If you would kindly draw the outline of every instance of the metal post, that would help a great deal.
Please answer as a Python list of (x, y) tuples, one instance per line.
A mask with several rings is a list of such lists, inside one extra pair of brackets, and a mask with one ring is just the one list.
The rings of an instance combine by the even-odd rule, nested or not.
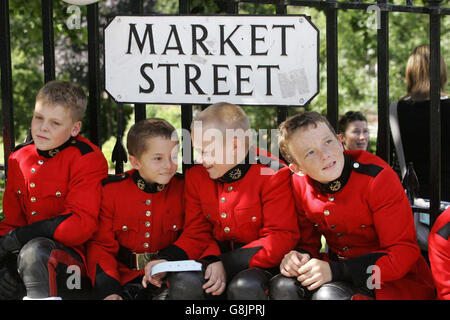
[(338, 13), (336, 8), (330, 7), (325, 10), (326, 18), (326, 40), (327, 62), (327, 118), (332, 126), (337, 130), (338, 122), (339, 101), (338, 100), (338, 52), (337, 54), (338, 46), (338, 32), (337, 28), (338, 18)]
[[(190, 104), (181, 104), (181, 119), (182, 129), (186, 130), (190, 130), (190, 128), (193, 118), (193, 106)], [(189, 167), (194, 162), (193, 158), (192, 145), (189, 138), (186, 142), (183, 137), (182, 146), (182, 154), (185, 155), (189, 151), (191, 156), (190, 163), (186, 163), (183, 161), (182, 168), (184, 174)], [(179, 14), (190, 14), (190, 0), (179, 0)], [(183, 155), (183, 159), (185, 161), (184, 156)]]
[(89, 76), (89, 97), (88, 104), (90, 124), (90, 133), (89, 137), (92, 142), (97, 145), (101, 145), (100, 138), (100, 101), (101, 81), (99, 47), (99, 37), (98, 8), (98, 4), (96, 3), (87, 6), (88, 27), (88, 54)]
[(378, 123), (377, 146), (376, 151), (377, 155), (390, 164), (390, 140), (389, 117), (389, 27), (389, 15), (388, 11), (382, 9), (383, 5), (387, 3), (387, 0), (378, 0), (378, 4), (381, 9), (380, 14), (380, 26), (378, 26), (377, 36), (378, 76)]
[(430, 172), (430, 229), (440, 213), (441, 187), (441, 125), (440, 102), (440, 21), (439, 8), (441, 0), (432, 0), (430, 3), (430, 64)]
[(3, 125), (3, 135), (4, 161), (5, 175), (7, 172), (7, 165), (9, 156), (15, 145), (13, 111), (13, 99), (11, 57), (10, 39), (9, 4), (9, 0), (0, 0), (0, 58), (1, 80), (1, 94)]
[[(146, 118), (146, 104), (144, 103), (136, 103), (134, 104), (135, 118), (135, 122), (137, 122), (141, 120)], [(133, 14), (142, 14), (144, 13), (144, 9), (143, 0), (131, 0), (131, 10)]]
[(54, 40), (53, 17), (53, 0), (42, 0), (42, 27), (43, 43), (44, 65), (44, 82), (46, 83), (50, 81), (55, 79), (55, 61)]
[[(278, 106), (277, 109), (277, 126), (278, 126), (288, 117), (288, 113), (289, 107), (283, 106)], [(285, 3), (285, 1), (281, 0), (276, 6), (276, 14), (279, 15), (286, 15), (287, 13), (287, 6)]]

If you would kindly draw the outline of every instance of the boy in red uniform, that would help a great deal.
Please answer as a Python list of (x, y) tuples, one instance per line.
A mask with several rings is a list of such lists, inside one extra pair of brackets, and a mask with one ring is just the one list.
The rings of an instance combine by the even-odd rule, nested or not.
[(3, 203), (5, 218), (0, 224), (0, 296), (5, 299), (18, 298), (26, 293), (21, 290), (25, 285), (27, 298), (34, 299), (66, 297), (75, 298), (80, 297), (90, 289), (84, 262), (84, 244), (96, 231), (101, 192), (101, 180), (107, 176), (107, 163), (100, 149), (80, 135), (81, 121), (87, 106), (87, 100), (83, 90), (76, 85), (69, 82), (51, 81), (38, 92), (31, 126), (32, 140), (16, 147), (8, 159), (8, 176)]
[[(184, 272), (172, 273), (169, 277), (169, 298), (174, 299), (202, 299), (215, 297), (233, 299), (265, 299), (272, 268), (277, 267), (284, 255), (295, 246), (299, 237), (294, 205), (289, 184), (290, 170), (276, 159), (250, 145), (248, 134), (250, 128), (249, 121), (245, 113), (240, 107), (227, 103), (217, 103), (200, 112), (195, 118), (192, 127), (192, 135), (194, 148), (197, 154), (197, 162), (202, 164), (195, 165), (186, 172), (186, 213), (185, 228), (179, 239), (172, 245), (161, 253), (166, 260), (196, 259), (201, 256), (205, 267), (204, 272)], [(144, 280), (157, 285), (161, 284), (161, 274), (151, 278), (150, 273), (153, 266), (160, 261), (148, 263)]]
[(429, 253), (429, 258), (432, 272), (437, 291), (437, 298), (443, 300), (450, 300), (450, 208), (447, 208), (436, 220), (428, 237)]
[(132, 125), (127, 137), (127, 145), (130, 161), (134, 169), (119, 175), (109, 177), (103, 181), (103, 193), (99, 221), (99, 229), (87, 245), (87, 257), (89, 274), (94, 285), (94, 294), (96, 298), (109, 300), (136, 299), (146, 299), (164, 295), (163, 290), (153, 287), (143, 291), (141, 283), (146, 263), (157, 256), (158, 251), (168, 246), (176, 240), (182, 227), (184, 218), (184, 182), (181, 175), (176, 174), (177, 168), (178, 140), (174, 126), (162, 119), (146, 119)]
[[(271, 280), (270, 295), (274, 299), (358, 299), (433, 299), (434, 293), (431, 272), (417, 245), (412, 212), (400, 181), (388, 164), (376, 156), (361, 150), (344, 150), (333, 129), (326, 118), (314, 112), (306, 112), (287, 119), (280, 127), (280, 149), (293, 173), (292, 184), (299, 221), (301, 238), (297, 248), (285, 256), (280, 266), (281, 274)], [(325, 236), (329, 249), (328, 254), (320, 256), (321, 235)]]

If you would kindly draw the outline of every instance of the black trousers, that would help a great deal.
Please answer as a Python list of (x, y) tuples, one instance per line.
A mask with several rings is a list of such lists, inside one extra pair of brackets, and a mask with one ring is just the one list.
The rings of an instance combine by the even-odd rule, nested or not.
[(91, 283), (87, 275), (86, 270), (81, 257), (73, 249), (69, 248), (54, 240), (46, 238), (39, 237), (31, 240), (23, 246), (19, 253), (17, 261), (17, 269), (20, 277), (26, 289), (26, 294), (28, 298), (39, 299), (50, 297), (60, 297), (63, 299), (91, 299)]
[(243, 270), (227, 281), (227, 287), (224, 293), (219, 296), (214, 296), (206, 293), (202, 287), (207, 280), (204, 279), (204, 272), (200, 271), (192, 272), (178, 272), (169, 274), (168, 279), (169, 288), (168, 299), (173, 300), (210, 300), (217, 299), (222, 300), (226, 299), (231, 300), (267, 300), (267, 295), (269, 286), (269, 282), (273, 274), (268, 270), (260, 268), (251, 268)]
[(324, 284), (320, 287), (314, 290), (310, 291), (306, 288), (302, 286), (300, 282), (294, 277), (286, 277), (280, 274), (279, 274), (271, 279), (269, 287), (269, 296), (271, 300), (350, 300), (357, 294), (365, 296), (369, 298), (374, 298), (374, 294), (373, 291), (367, 289), (356, 287), (349, 283), (341, 281), (331, 282)]

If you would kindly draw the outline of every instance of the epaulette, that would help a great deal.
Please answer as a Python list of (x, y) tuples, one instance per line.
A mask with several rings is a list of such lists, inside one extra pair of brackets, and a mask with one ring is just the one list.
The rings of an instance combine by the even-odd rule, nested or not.
[(438, 234), (445, 239), (448, 240), (450, 236), (450, 222), (449, 222), (446, 224), (441, 228), (437, 231), (437, 235)]
[(76, 147), (80, 150), (81, 154), (84, 155), (94, 151), (92, 147), (88, 144), (85, 142), (75, 139), (72, 140), (72, 145)]
[(121, 173), (123, 174), (113, 175), (108, 175), (108, 177), (103, 179), (102, 182), (102, 186), (104, 186), (107, 184), (115, 182), (120, 182), (128, 178), (129, 176), (129, 174), (127, 173)]
[(372, 177), (376, 177), (384, 168), (380, 166), (373, 164), (363, 164), (358, 162), (354, 162), (352, 165), (353, 169), (357, 172), (359, 173), (368, 175)]
[(34, 143), (34, 142), (35, 141), (31, 140), (20, 144), (14, 147), (16, 148), (13, 149), (13, 153), (14, 152), (24, 147)]
[(286, 166), (279, 161), (271, 157), (264, 156), (260, 155), (259, 154), (256, 158), (258, 164), (261, 164), (271, 168), (276, 172)]

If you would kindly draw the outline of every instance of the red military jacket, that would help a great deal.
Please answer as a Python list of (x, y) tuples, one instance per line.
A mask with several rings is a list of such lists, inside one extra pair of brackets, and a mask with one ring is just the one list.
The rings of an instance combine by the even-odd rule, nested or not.
[(437, 291), (437, 299), (450, 300), (450, 207), (437, 218), (433, 226), (428, 239), (429, 251), (429, 258), (432, 272)]
[[(244, 163), (240, 164), (229, 171), (220, 179), (212, 180), (203, 166), (195, 165), (186, 172), (186, 214), (185, 229), (180, 237), (173, 246), (190, 258), (196, 259), (207, 256), (218, 256), (223, 263), (229, 277), (244, 269), (254, 267), (268, 268), (277, 267), (285, 254), (289, 252), (297, 243), (299, 236), (292, 193), (289, 182), (290, 170), (274, 159), (256, 154), (252, 150)], [(182, 258), (181, 254), (170, 257), (173, 259)], [(228, 250), (219, 248), (224, 244), (228, 246)]]
[(374, 265), (379, 267), (381, 289), (375, 289), (376, 299), (433, 299), (434, 289), (430, 270), (417, 244), (412, 211), (402, 186), (398, 177), (388, 164), (376, 156), (361, 150), (345, 151), (345, 165), (341, 177), (324, 186), (306, 176), (292, 175), (292, 182), (295, 201), (298, 214), (301, 238), (298, 247), (307, 251), (314, 257), (320, 257), (319, 251), (321, 247), (320, 236), (325, 235), (330, 252), (325, 259), (331, 258), (344, 263), (351, 276), (351, 281), (357, 286), (366, 286), (368, 278), (373, 275), (367, 268)]
[(73, 247), (84, 259), (84, 244), (94, 233), (97, 228), (97, 222), (101, 196), (101, 180), (107, 176), (107, 163), (100, 149), (82, 136), (78, 136), (70, 139), (60, 147), (46, 151), (37, 150), (32, 141), (18, 146), (10, 156), (8, 162), (8, 177), (4, 194), (3, 207), (5, 218), (0, 224), (0, 234), (3, 235), (9, 231), (24, 226), (31, 226), (29, 237), (44, 236), (50, 237), (68, 247)]
[(87, 244), (88, 272), (94, 285), (94, 290), (99, 298), (104, 298), (112, 293), (120, 294), (122, 286), (135, 278), (144, 274), (144, 269), (136, 271), (135, 266), (127, 265), (125, 261), (121, 261), (119, 249), (136, 253), (155, 253), (168, 246), (176, 240), (183, 226), (184, 214), (184, 181), (181, 175), (175, 175), (167, 185), (150, 184), (145, 182), (136, 170), (132, 170), (125, 173), (105, 179), (104, 184), (99, 220), (99, 229)]

